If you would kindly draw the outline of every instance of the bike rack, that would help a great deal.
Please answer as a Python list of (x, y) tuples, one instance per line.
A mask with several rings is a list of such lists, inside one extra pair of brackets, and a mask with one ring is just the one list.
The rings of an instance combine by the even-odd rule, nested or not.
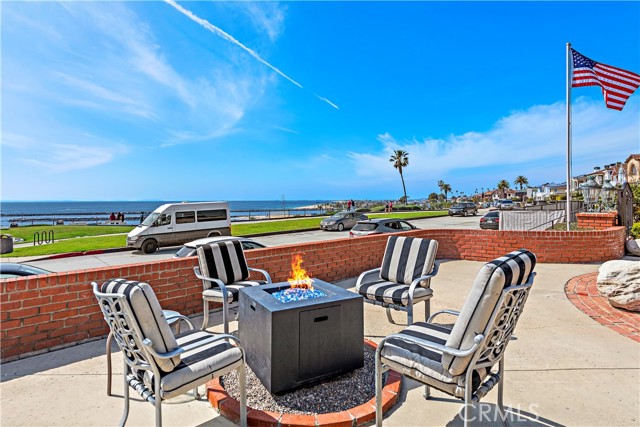
[(35, 247), (38, 243), (38, 245), (45, 244), (54, 243), (54, 231), (52, 230), (47, 231), (37, 232), (35, 232), (33, 238), (33, 243)]

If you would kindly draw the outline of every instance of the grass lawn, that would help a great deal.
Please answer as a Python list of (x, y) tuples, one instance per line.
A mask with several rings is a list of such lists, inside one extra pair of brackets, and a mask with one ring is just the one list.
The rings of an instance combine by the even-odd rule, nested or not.
[[(84, 225), (74, 226), (27, 226), (8, 229), (3, 229), (2, 233), (22, 238), (28, 243), (33, 242), (33, 237), (36, 232), (43, 233), (53, 230), (55, 243), (22, 247), (14, 247), (13, 253), (0, 255), (4, 257), (39, 256), (75, 252), (81, 252), (93, 250), (118, 248), (126, 246), (126, 238), (125, 234), (135, 227), (129, 226), (88, 226)], [(319, 229), (319, 224), (323, 217), (283, 220), (273, 220), (261, 222), (243, 223), (232, 223), (232, 236), (249, 236), (259, 234), (310, 229)], [(373, 214), (367, 215), (371, 218), (380, 218), (385, 217), (410, 219), (443, 216), (447, 215), (447, 211), (433, 211), (419, 212), (413, 211), (411, 212), (400, 212)]]

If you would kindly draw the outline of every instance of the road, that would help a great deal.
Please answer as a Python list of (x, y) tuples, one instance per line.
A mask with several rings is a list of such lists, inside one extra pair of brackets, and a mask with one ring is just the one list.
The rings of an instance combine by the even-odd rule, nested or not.
[[(45, 260), (36, 261), (15, 258), (7, 261), (24, 262), (55, 272), (60, 272), (129, 264), (135, 264), (159, 260), (173, 257), (179, 247), (161, 248), (153, 254), (146, 254), (140, 251), (128, 251)], [(254, 239), (267, 246), (277, 246), (309, 242), (349, 238), (349, 231), (337, 232), (316, 231), (310, 231), (257, 237)], [(444, 217), (410, 220), (417, 227), (423, 229), (441, 229), (446, 228), (479, 229), (479, 219), (484, 212), (480, 212), (478, 216), (460, 217)]]

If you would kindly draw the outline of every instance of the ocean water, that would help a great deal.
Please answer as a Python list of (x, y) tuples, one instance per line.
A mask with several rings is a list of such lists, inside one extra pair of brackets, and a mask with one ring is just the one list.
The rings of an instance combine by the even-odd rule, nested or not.
[[(179, 203), (179, 201), (67, 201), (41, 202), (2, 202), (0, 204), (0, 227), (5, 228), (9, 227), (10, 222), (16, 222), (20, 225), (41, 224), (50, 224), (59, 219), (63, 220), (67, 223), (75, 221), (97, 222), (107, 220), (111, 212), (117, 213), (122, 211), (125, 215), (125, 221), (129, 224), (139, 224), (141, 213), (145, 216), (164, 203)], [(305, 206), (328, 204), (332, 201), (320, 200), (273, 200), (271, 201), (228, 201), (232, 217), (248, 216), (250, 212), (256, 213), (260, 211), (278, 211), (294, 209)]]

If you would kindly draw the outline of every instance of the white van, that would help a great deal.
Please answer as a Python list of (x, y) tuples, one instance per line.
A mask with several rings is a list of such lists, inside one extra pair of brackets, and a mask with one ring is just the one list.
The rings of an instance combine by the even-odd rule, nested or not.
[(198, 203), (184, 203), (164, 204), (151, 213), (145, 220), (127, 235), (127, 246), (142, 250), (146, 253), (153, 253), (159, 247), (180, 245), (196, 239), (215, 236), (231, 236), (231, 223), (228, 202), (200, 202)]

